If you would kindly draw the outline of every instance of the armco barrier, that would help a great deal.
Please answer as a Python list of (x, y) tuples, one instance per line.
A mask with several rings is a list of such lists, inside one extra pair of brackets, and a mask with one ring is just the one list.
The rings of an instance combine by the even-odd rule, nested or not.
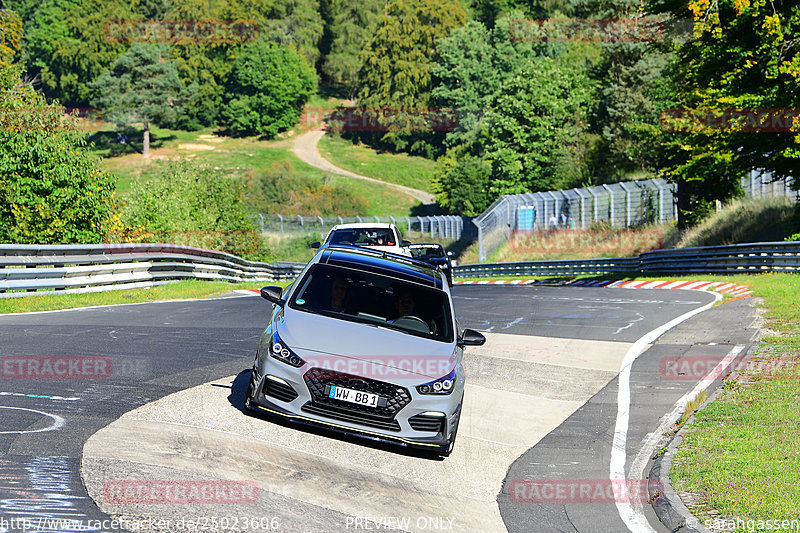
[(179, 279), (199, 279), (233, 281), (279, 281), (293, 279), (305, 265), (298, 263), (283, 263), (271, 264), (248, 261), (227, 253), (181, 245), (132, 243), (134, 244), (81, 245), (0, 245), (0, 297), (15, 297), (40, 294), (44, 291), (75, 292), (88, 292), (149, 286)]
[(454, 266), (454, 277), (529, 276), (615, 275), (666, 274), (672, 275), (691, 274), (729, 274), (775, 272), (800, 273), (800, 242), (773, 242), (661, 250), (643, 253), (636, 257), (625, 258), (552, 260), (508, 263), (485, 263)]
[[(233, 281), (278, 281), (294, 279), (304, 267), (303, 263), (281, 263), (271, 264), (248, 261), (227, 253), (179, 245), (163, 244), (119, 244), (115, 245), (0, 245), (0, 297), (15, 297), (52, 292), (90, 292), (148, 286), (180, 279), (200, 279)], [(775, 272), (800, 273), (800, 242), (774, 242), (664, 250), (645, 252), (637, 257), (559, 260), (508, 263), (485, 263), (454, 266), (454, 277), (613, 275), (629, 276), (644, 274), (725, 274)]]

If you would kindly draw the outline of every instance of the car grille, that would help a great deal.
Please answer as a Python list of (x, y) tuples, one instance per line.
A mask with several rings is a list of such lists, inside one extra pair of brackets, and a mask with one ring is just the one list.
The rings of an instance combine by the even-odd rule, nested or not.
[(419, 414), (409, 418), (409, 423), (412, 429), (419, 431), (436, 432), (444, 432), (444, 426), (445, 418), (441, 416), (434, 416)]
[(264, 392), (265, 396), (270, 396), (286, 402), (290, 402), (297, 398), (298, 394), (290, 385), (278, 382), (277, 382), (268, 378), (265, 379)]
[[(303, 376), (311, 394), (312, 401), (305, 404), (301, 409), (306, 412), (339, 420), (390, 431), (400, 431), (400, 427), (395, 418), (398, 412), (412, 401), (408, 390), (403, 387), (385, 382), (360, 377), (320, 368), (312, 368)], [(327, 397), (325, 391), (327, 385), (334, 385), (374, 393), (386, 399), (386, 403), (377, 407), (371, 407), (339, 401)]]

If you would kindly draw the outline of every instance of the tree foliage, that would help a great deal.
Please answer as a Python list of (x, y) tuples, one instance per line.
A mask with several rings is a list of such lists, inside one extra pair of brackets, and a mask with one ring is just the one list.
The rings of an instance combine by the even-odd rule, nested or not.
[(406, 109), (426, 107), (430, 103), (431, 85), (430, 60), (434, 53), (437, 39), (447, 36), (451, 30), (464, 24), (467, 15), (459, 1), (453, 0), (396, 0), (388, 3), (385, 15), (381, 15), (374, 36), (363, 53), (360, 77), (362, 83), (358, 101), (361, 106), (369, 108), (387, 107)]
[(20, 47), (20, 42), (22, 38), (22, 20), (16, 12), (11, 10), (0, 10), (0, 66), (7, 66), (11, 64), (15, 57)]
[(355, 97), (359, 81), (358, 75), (361, 67), (361, 54), (374, 34), (380, 16), (383, 12), (384, 4), (383, 0), (368, 0), (360, 2), (353, 2), (349, 0), (326, 0), (325, 5), (329, 19), (328, 29), (330, 41), (329, 48), (321, 66), (321, 73), (325, 75), (328, 82), (334, 86), (340, 87), (349, 98)]
[(127, 45), (110, 39), (107, 33), (107, 22), (113, 20), (134, 20), (138, 17), (130, 10), (129, 3), (123, 0), (45, 0), (38, 7), (26, 27), (25, 50), (25, 61), (30, 76), (39, 75), (45, 95), (71, 106), (87, 106), (91, 98), (90, 83), (107, 70), (117, 57), (127, 49)]
[(493, 178), (491, 189), (496, 195), (559, 189), (579, 185), (585, 176), (581, 175), (581, 139), (584, 135), (592, 98), (592, 86), (585, 72), (569, 69), (550, 58), (542, 57), (519, 68), (511, 79), (504, 83), (493, 106), (492, 117), (492, 132), (486, 147), (486, 157), (492, 162)]
[(174, 126), (184, 114), (185, 102), (191, 99), (191, 94), (196, 91), (196, 87), (185, 88), (180, 79), (176, 65), (167, 59), (168, 47), (164, 44), (152, 44), (136, 43), (126, 53), (117, 58), (111, 68), (90, 85), (96, 96), (92, 103), (103, 111), (105, 119), (123, 126), (128, 126), (135, 123), (143, 123), (145, 127), (144, 156), (148, 155), (149, 143), (149, 123), (165, 127)]
[(690, 16), (695, 23), (690, 40), (675, 46), (676, 58), (669, 73), (676, 84), (677, 107), (690, 111), (701, 119), (667, 129), (662, 138), (661, 149), (664, 153), (664, 174), (679, 185), (679, 214), (682, 227), (695, 222), (712, 208), (714, 200), (728, 198), (739, 194), (739, 179), (752, 169), (764, 169), (779, 177), (797, 177), (800, 166), (800, 123), (796, 119), (791, 131), (780, 132), (746, 128), (747, 123), (731, 123), (724, 128), (712, 119), (732, 110), (749, 110), (751, 119), (759, 109), (797, 109), (800, 104), (800, 41), (796, 38), (800, 27), (800, 3), (788, 0), (767, 2), (756, 0), (692, 0), (686, 3), (669, 0), (661, 3), (661, 7), (676, 17)]
[(316, 78), (314, 72), (304, 59), (287, 46), (259, 41), (246, 45), (237, 59), (229, 86), (230, 99), (222, 110), (222, 125), (236, 135), (265, 135), (272, 138), (278, 133), (295, 125), (299, 119), (303, 106), (316, 88)]
[(490, 206), (494, 195), (490, 192), (492, 172), (491, 164), (480, 157), (467, 154), (459, 157), (452, 153), (439, 159), (436, 166), (433, 183), (433, 190), (436, 195), (436, 201), (445, 212), (458, 214), (466, 216), (477, 216)]
[(65, 116), (63, 107), (55, 103), (47, 103), (43, 96), (20, 81), (21, 70), (19, 66), (0, 65), (0, 243), (39, 243), (46, 244), (97, 243), (102, 241), (115, 213), (113, 196), (114, 184), (111, 177), (99, 168), (98, 162), (88, 153), (81, 132), (77, 131), (71, 118)]

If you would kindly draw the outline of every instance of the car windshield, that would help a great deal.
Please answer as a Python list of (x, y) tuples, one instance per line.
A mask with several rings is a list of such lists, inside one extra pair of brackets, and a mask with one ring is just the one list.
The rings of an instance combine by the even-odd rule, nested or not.
[(360, 246), (393, 246), (397, 245), (393, 236), (393, 232), (387, 228), (349, 228), (334, 230), (329, 237), (327, 242), (332, 245), (341, 244), (348, 244)]
[(382, 275), (323, 265), (316, 265), (311, 268), (290, 297), (289, 306), (295, 310), (324, 315), (343, 320), (370, 324), (398, 330), (405, 333), (451, 343), (453, 339), (452, 314), (447, 294), (440, 290), (402, 281)]
[(408, 249), (414, 259), (426, 260), (446, 257), (443, 249), (437, 246), (423, 246), (411, 245)]

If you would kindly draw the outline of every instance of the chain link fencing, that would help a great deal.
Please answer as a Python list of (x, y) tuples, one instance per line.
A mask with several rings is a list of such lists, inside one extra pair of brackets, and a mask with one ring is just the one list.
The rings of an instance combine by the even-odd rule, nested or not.
[[(488, 256), (503, 244), (510, 241), (515, 232), (531, 232), (554, 229), (585, 229), (594, 224), (602, 223), (621, 228), (651, 223), (662, 224), (677, 220), (676, 185), (661, 179), (652, 179), (611, 184), (585, 188), (501, 196), (483, 213), (472, 221), (477, 228), (479, 262), (485, 262)], [(777, 179), (765, 172), (754, 171), (742, 179), (742, 186), (746, 197), (759, 198), (795, 196), (790, 179)]]
[(475, 227), (471, 222), (471, 217), (465, 217), (449, 215), (445, 216), (379, 217), (380, 216), (328, 217), (305, 215), (275, 215), (259, 214), (253, 219), (261, 233), (283, 238), (292, 237), (313, 237), (322, 240), (334, 225), (349, 223), (391, 223), (396, 225), (405, 239), (412, 240), (455, 241), (462, 238), (473, 239), (477, 232)]

